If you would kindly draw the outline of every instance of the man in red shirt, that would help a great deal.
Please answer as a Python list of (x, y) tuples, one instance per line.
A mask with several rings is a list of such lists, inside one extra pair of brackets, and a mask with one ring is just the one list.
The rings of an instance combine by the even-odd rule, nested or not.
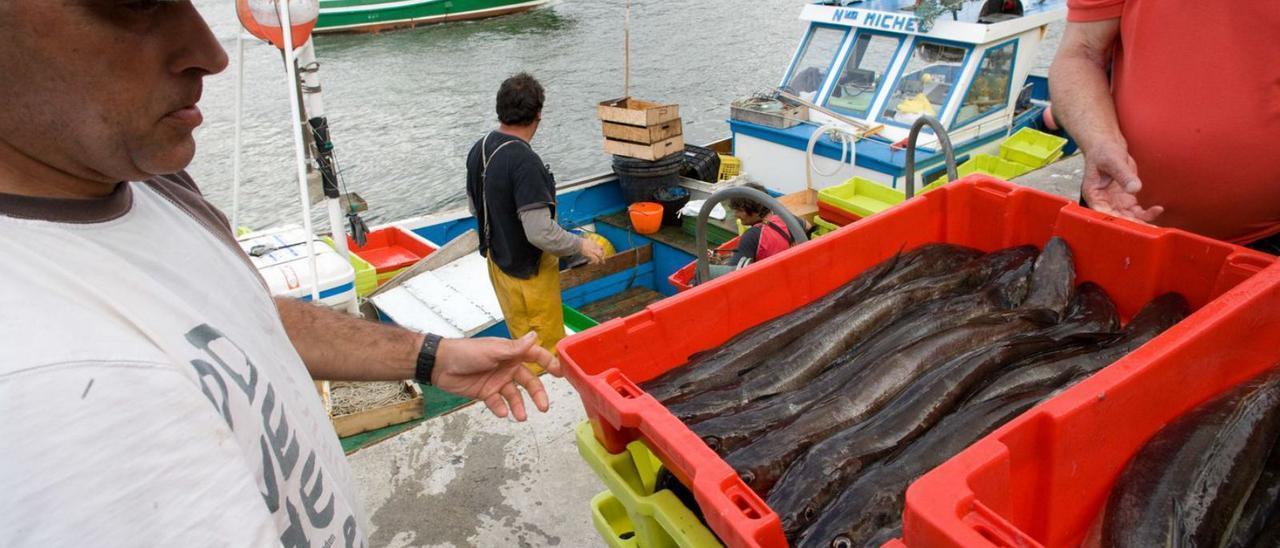
[(1280, 252), (1280, 136), (1280, 43), (1273, 34), (1280, 25), (1280, 4), (1267, 1), (1249, 1), (1220, 4), (1177, 2), (1165, 0), (1069, 0), (1068, 24), (1050, 74), (1055, 114), (1085, 151), (1082, 197), (1094, 210), (1189, 231), (1274, 252)]

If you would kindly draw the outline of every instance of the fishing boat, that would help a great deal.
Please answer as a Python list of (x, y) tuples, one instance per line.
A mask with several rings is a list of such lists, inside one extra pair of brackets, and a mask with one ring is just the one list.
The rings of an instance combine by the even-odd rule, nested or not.
[(316, 33), (337, 32), (371, 32), (429, 24), (486, 18), (529, 11), (546, 4), (549, 0), (319, 0), (319, 16), (315, 29)]
[[(805, 5), (800, 17), (808, 24), (774, 94), (739, 99), (729, 111), (729, 135), (703, 148), (736, 160), (745, 174), (770, 189), (771, 199), (821, 191), (861, 179), (898, 196), (883, 199), (884, 208), (958, 176), (956, 167), (999, 149), (1002, 141), (1024, 128), (1043, 128), (1049, 103), (1047, 79), (1029, 73), (1049, 23), (1065, 17), (1065, 1), (999, 2), (1000, 12), (981, 2), (931, 21), (912, 12), (914, 0), (843, 1)], [(356, 273), (344, 261), (322, 260), (340, 272), (320, 273), (304, 261), (311, 252), (344, 255), (360, 242), (339, 236), (333, 249), (320, 245), (297, 248), (292, 240), (275, 240), (284, 256), (263, 255), (264, 278), (283, 277), (274, 286), (280, 292), (354, 311), (358, 301), (367, 313), (408, 327), (453, 336), (507, 336), (506, 327), (488, 279), (486, 262), (475, 252), (477, 221), (465, 208), (374, 226), (370, 235), (392, 230), (408, 234), (433, 253), (410, 272), (378, 281), (387, 283), (375, 290), (357, 291)], [(603, 264), (562, 270), (562, 298), (569, 332), (634, 313), (688, 286), (672, 281), (677, 272), (692, 273), (691, 265), (709, 247), (737, 235), (732, 219), (705, 221), (729, 183), (713, 176), (708, 180), (680, 179), (693, 200), (704, 200), (696, 234), (670, 225), (651, 235), (635, 232), (627, 214), (628, 202), (618, 176), (609, 172), (564, 183), (558, 190), (558, 222), (566, 228), (594, 234), (610, 242), (615, 252)], [(331, 234), (346, 234), (329, 139), (314, 68), (301, 75), (305, 126), (316, 144), (304, 171), (321, 173), (328, 199)], [(299, 66), (314, 66), (314, 53), (309, 42), (300, 51)], [(246, 250), (263, 243), (252, 239), (280, 232), (250, 233), (243, 240)], [(322, 0), (321, 6), (376, 4), (354, 0)], [(726, 103), (734, 98), (735, 90), (725, 90)], [(433, 2), (399, 2), (403, 7)]]
[[(814, 172), (812, 185), (822, 188), (858, 176), (901, 190), (924, 187), (944, 176), (942, 151), (931, 126), (925, 127), (913, 180), (907, 181), (906, 140), (912, 124), (922, 116), (932, 117), (948, 133), (957, 163), (962, 163), (979, 154), (997, 152), (1002, 139), (1025, 127), (1041, 127), (1048, 99), (1047, 78), (1029, 74), (1050, 22), (1064, 18), (1064, 2), (1014, 2), (1016, 8), (993, 11), (990, 2), (969, 3), (953, 14), (942, 14), (932, 24), (913, 13), (914, 0), (869, 0), (837, 6), (812, 4), (805, 7), (800, 18), (809, 24), (779, 87), (810, 103), (809, 123), (782, 127), (734, 119), (730, 122), (734, 153), (757, 178), (786, 193), (806, 188), (806, 153), (849, 163), (847, 170)], [(847, 129), (861, 129), (866, 138), (849, 139)]]

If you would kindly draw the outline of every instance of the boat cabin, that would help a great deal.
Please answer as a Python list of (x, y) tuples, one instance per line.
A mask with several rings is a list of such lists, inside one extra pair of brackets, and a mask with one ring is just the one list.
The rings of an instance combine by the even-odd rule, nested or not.
[[(1050, 23), (1065, 16), (1065, 3), (1060, 0), (1033, 1), (999, 0), (966, 3), (958, 13), (945, 11), (932, 22), (915, 14), (915, 0), (844, 0), (841, 5), (813, 4), (806, 6), (800, 18), (809, 23), (778, 88), (821, 108), (809, 110), (809, 122), (788, 128), (777, 128), (737, 119), (730, 121), (735, 152), (754, 179), (787, 193), (805, 189), (805, 152), (810, 136), (820, 125), (872, 128), (868, 136), (851, 145), (824, 135), (815, 146), (815, 154), (835, 160), (847, 157), (846, 145), (854, 150), (853, 164), (829, 176), (831, 162), (817, 161), (812, 187), (821, 188), (858, 176), (902, 189), (905, 158), (903, 147), (912, 123), (923, 114), (934, 117), (947, 129), (960, 162), (974, 154), (996, 150), (1000, 139), (1025, 126), (1038, 124), (1048, 97), (1047, 79), (1029, 75)], [(916, 189), (942, 175), (942, 159), (931, 130), (926, 128), (919, 139)]]

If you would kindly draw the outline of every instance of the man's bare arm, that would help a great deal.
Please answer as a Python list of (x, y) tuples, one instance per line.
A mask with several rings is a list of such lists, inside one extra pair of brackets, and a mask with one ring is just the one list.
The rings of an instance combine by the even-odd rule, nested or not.
[(276, 304), (288, 336), (314, 378), (341, 381), (409, 380), (414, 376), (417, 356), (425, 335), (401, 328), (357, 318), (294, 299), (276, 298)]
[[(287, 334), (314, 379), (372, 381), (409, 379), (414, 377), (418, 357), (425, 335), (397, 327), (359, 319), (319, 306), (288, 298), (277, 298), (275, 302)], [(525, 367), (524, 363), (537, 363), (553, 375), (560, 376), (560, 364), (550, 353), (536, 345), (536, 338), (531, 334), (518, 341), (493, 338), (465, 339), (444, 339), (439, 344), (431, 384), (449, 392), (484, 401), (494, 414), (502, 418), (511, 413), (518, 421), (526, 418), (523, 397), (516, 385), (523, 387), (540, 411), (547, 411), (549, 403), (545, 390), (539, 379)]]
[(1159, 206), (1144, 208), (1138, 204), (1136, 194), (1141, 188), (1136, 164), (1128, 152), (1127, 143), (1120, 129), (1107, 72), (1119, 34), (1120, 20), (1116, 18), (1097, 22), (1069, 22), (1050, 71), (1050, 83), (1054, 114), (1079, 144), (1085, 155), (1086, 164), (1081, 193), (1092, 208), (1107, 213), (1150, 222), (1164, 210)]

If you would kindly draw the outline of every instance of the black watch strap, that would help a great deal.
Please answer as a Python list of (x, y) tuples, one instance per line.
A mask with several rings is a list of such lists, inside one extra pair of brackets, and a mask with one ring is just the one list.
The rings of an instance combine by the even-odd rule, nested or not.
[(425, 337), (417, 358), (415, 373), (415, 380), (420, 383), (430, 385), (433, 371), (435, 367), (439, 344), (442, 340), (441, 336), (428, 333)]

